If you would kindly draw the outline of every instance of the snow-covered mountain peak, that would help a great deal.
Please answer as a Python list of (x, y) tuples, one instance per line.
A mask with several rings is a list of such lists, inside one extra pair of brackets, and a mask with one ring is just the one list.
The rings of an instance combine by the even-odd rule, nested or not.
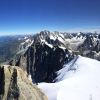
[(53, 46), (56, 45), (64, 45), (65, 41), (64, 35), (62, 33), (58, 32), (42, 31), (37, 35), (36, 36), (37, 39), (36, 40), (43, 43), (43, 42), (47, 42), (48, 44), (52, 44)]

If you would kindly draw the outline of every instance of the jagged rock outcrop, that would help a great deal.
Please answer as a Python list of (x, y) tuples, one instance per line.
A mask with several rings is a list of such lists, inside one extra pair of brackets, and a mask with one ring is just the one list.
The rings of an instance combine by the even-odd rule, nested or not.
[(62, 67), (65, 62), (69, 62), (72, 58), (73, 60), (73, 55), (71, 55), (69, 51), (67, 49), (63, 50), (62, 48), (56, 47), (51, 48), (48, 46), (44, 44), (36, 43), (34, 43), (27, 51), (24, 55), (20, 56), (19, 60), (16, 63), (16, 65), (21, 67), (25, 70), (27, 71), (28, 75), (31, 75), (33, 82), (33, 83), (44, 82), (42, 81), (49, 82), (53, 82), (54, 78), (56, 77), (56, 73), (55, 72), (62, 68)]
[(45, 32), (40, 32), (40, 34), (35, 35), (34, 38), (34, 42), (32, 44), (27, 50), (24, 54), (22, 54), (16, 59), (10, 62), (11, 66), (12, 65), (16, 64), (14, 65), (19, 66), (22, 68), (26, 71), (28, 75), (31, 75), (33, 83), (44, 82), (54, 82), (54, 80), (56, 77), (56, 71), (60, 70), (63, 67), (64, 63), (68, 62), (72, 60), (74, 56), (73, 55), (69, 50), (70, 49), (66, 47), (64, 38), (61, 34), (56, 32), (55, 34), (53, 33), (48, 32), (50, 31), (43, 31)]
[(80, 55), (92, 58), (99, 60), (100, 60), (100, 35), (95, 33), (81, 33), (83, 32), (77, 33), (71, 33), (73, 34), (68, 33), (54, 32), (46, 31), (42, 31), (38, 34), (35, 34), (33, 37), (32, 43), (30, 45), (27, 49), (23, 50), (21, 50), (21, 52), (17, 54), (16, 58), (12, 60), (9, 64), (18, 66), (22, 68), (26, 71), (28, 75), (32, 75), (31, 76), (33, 83), (44, 82), (55, 82), (54, 80), (56, 77), (56, 72), (62, 68), (64, 64), (64, 63), (69, 62), (74, 58), (74, 55)]
[(26, 71), (25, 73), (21, 68), (13, 66), (6, 65), (1, 67), (0, 68), (0, 100), (47, 100), (47, 98), (44, 93), (43, 94), (39, 88), (37, 88), (37, 86), (32, 84), (32, 83), (27, 77)]
[(84, 56), (95, 59), (100, 60), (100, 38), (99, 40), (100, 34), (96, 34), (88, 33), (90, 34), (85, 34), (85, 38), (86, 38), (84, 42), (78, 47), (78, 49), (81, 55)]
[(31, 75), (33, 82), (33, 83), (44, 82), (44, 81), (47, 82), (54, 82), (55, 76), (56, 78), (56, 74), (55, 72), (62, 68), (65, 62), (68, 62), (73, 59), (73, 54), (70, 52), (69, 51), (65, 44), (65, 41), (63, 36), (61, 36), (61, 34), (56, 32), (55, 34), (53, 33), (48, 32), (50, 31), (43, 31), (45, 32), (40, 32), (40, 34), (35, 35), (33, 44), (32, 44), (24, 54), (19, 57), (18, 61), (16, 61), (16, 65), (21, 67), (27, 71), (28, 75)]

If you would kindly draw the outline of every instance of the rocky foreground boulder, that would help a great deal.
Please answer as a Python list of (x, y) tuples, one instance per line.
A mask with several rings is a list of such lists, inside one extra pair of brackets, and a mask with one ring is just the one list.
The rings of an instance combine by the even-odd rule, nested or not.
[(0, 100), (47, 100), (47, 98), (45, 94), (41, 92), (42, 91), (38, 88), (37, 87), (37, 86), (32, 84), (31, 80), (28, 79), (27, 76), (26, 72), (25, 72), (18, 67), (6, 65), (1, 67), (0, 68)]

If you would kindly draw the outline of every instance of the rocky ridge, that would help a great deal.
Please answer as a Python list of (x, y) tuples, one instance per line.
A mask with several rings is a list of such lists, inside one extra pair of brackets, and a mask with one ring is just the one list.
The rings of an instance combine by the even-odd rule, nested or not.
[(33, 83), (44, 82), (54, 82), (55, 77), (56, 79), (56, 74), (55, 72), (62, 68), (64, 64), (65, 63), (70, 62), (74, 57), (73, 53), (66, 47), (65, 42), (63, 35), (62, 35), (59, 33), (50, 33), (49, 31), (45, 31), (43, 32), (39, 32), (41, 33), (34, 36), (34, 41), (24, 54), (20, 56), (14, 61), (14, 60), (9, 63), (13, 65), (19, 66), (25, 70), (26, 70), (27, 74), (32, 76), (31, 77), (33, 82)]
[(99, 54), (100, 48), (100, 34), (94, 33), (67, 33), (55, 32), (45, 31), (41, 31), (41, 32), (33, 36), (33, 40), (31, 44), (27, 49), (28, 50), (23, 50), (23, 52), (20, 52), (16, 58), (10, 62), (11, 65), (15, 65), (20, 67), (26, 71), (29, 77), (30, 76), (31, 76), (33, 83), (44, 82), (56, 82), (54, 81), (57, 76), (56, 72), (62, 68), (64, 64), (70, 62), (75, 56), (80, 55), (88, 57), (95, 59), (100, 60), (100, 52)]
[(47, 100), (47, 98), (44, 93), (43, 94), (39, 88), (37, 88), (37, 86), (32, 84), (32, 83), (27, 77), (26, 71), (25, 73), (21, 68), (13, 66), (7, 65), (0, 67), (0, 100)]

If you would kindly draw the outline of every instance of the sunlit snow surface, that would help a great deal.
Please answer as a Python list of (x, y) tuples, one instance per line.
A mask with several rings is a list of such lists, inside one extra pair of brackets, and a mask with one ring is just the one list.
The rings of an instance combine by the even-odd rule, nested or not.
[(48, 97), (49, 100), (100, 100), (100, 62), (95, 60), (79, 56), (77, 57), (79, 58), (76, 58), (68, 64), (64, 65), (64, 68), (63, 68), (57, 72), (58, 76), (57, 78), (58, 82), (54, 83), (41, 83), (37, 86), (42, 89)]

